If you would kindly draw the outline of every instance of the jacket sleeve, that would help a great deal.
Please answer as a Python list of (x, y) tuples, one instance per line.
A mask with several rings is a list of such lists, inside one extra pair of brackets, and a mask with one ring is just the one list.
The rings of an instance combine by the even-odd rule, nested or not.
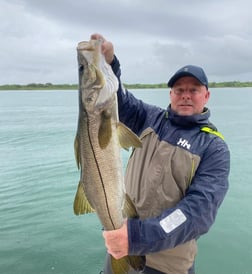
[(230, 166), (230, 156), (229, 151), (226, 145), (220, 138), (216, 137), (213, 142), (209, 145), (208, 149), (202, 159), (197, 171), (185, 196), (174, 208), (170, 208), (162, 212), (160, 216), (143, 220), (137, 219), (128, 219), (129, 250), (129, 254), (142, 255), (167, 249), (173, 248), (190, 240), (199, 238), (202, 234), (206, 233), (214, 222), (218, 209), (223, 200), (228, 189), (228, 177)]
[(140, 100), (136, 98), (126, 89), (124, 87), (120, 79), (121, 75), (120, 63), (116, 56), (114, 56), (114, 58), (111, 64), (112, 69), (117, 78), (119, 82), (119, 87), (117, 93), (119, 118), (121, 122), (122, 122), (133, 131), (137, 134), (139, 134), (141, 126), (145, 124), (144, 123), (146, 119), (146, 112), (144, 108), (145, 103), (144, 103)]
[(155, 107), (145, 103), (141, 100), (134, 97), (134, 95), (124, 88), (120, 78), (121, 74), (120, 65), (119, 61), (115, 55), (111, 65), (112, 69), (114, 73), (117, 77), (119, 82), (119, 88), (117, 92), (118, 102), (119, 114), (119, 118), (121, 122), (122, 122), (134, 132), (139, 136), (143, 129), (146, 121), (151, 114), (157, 112)]

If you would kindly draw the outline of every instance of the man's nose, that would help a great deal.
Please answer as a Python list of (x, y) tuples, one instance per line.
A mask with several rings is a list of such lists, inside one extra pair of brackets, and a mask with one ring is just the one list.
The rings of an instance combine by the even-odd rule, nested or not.
[(192, 94), (190, 90), (189, 89), (185, 89), (184, 91), (183, 89), (182, 97), (189, 98), (190, 98)]

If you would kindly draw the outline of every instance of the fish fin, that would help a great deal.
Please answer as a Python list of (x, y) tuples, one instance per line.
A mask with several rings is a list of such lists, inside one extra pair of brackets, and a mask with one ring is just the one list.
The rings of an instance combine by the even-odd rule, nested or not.
[(88, 201), (84, 192), (84, 190), (81, 182), (79, 182), (78, 188), (76, 194), (73, 207), (74, 211), (75, 214), (78, 215), (82, 214), (91, 213), (95, 211), (92, 207)]
[(105, 149), (107, 146), (111, 138), (112, 134), (111, 116), (111, 113), (107, 111), (103, 111), (101, 114), (101, 121), (98, 133), (98, 137), (99, 143), (100, 148)]
[(136, 147), (134, 148), (141, 147), (142, 147), (142, 143), (138, 136), (134, 133), (127, 127), (122, 123), (120, 122), (118, 122), (117, 127), (117, 133), (119, 141), (119, 142), (122, 148), (127, 149), (131, 147)]
[(134, 270), (138, 271), (142, 271), (144, 269), (145, 263), (145, 257), (143, 256), (126, 256), (120, 259), (116, 259), (111, 256), (111, 266), (113, 274), (127, 274), (130, 268), (130, 265)]
[(133, 256), (131, 255), (126, 257), (129, 264), (132, 268), (138, 272), (142, 272), (140, 271), (144, 270), (145, 266), (146, 260), (145, 256)]
[(111, 265), (112, 273), (115, 274), (127, 274), (129, 270), (129, 260), (128, 262), (127, 257), (124, 257), (120, 259), (115, 259), (112, 255), (111, 258)]
[(77, 134), (74, 141), (74, 146), (75, 158), (77, 165), (78, 169), (80, 169), (80, 161), (79, 146), (79, 142)]
[(133, 203), (127, 193), (125, 195), (125, 199), (123, 211), (123, 216), (126, 218), (133, 218), (138, 217), (138, 215), (135, 207)]

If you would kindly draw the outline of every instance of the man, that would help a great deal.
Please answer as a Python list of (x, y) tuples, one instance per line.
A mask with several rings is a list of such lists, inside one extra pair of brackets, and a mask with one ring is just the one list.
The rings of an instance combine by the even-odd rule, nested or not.
[[(193, 274), (195, 257), (197, 252), (196, 240), (203, 234), (207, 232), (214, 221), (219, 207), (223, 200), (228, 188), (228, 179), (230, 164), (230, 156), (228, 148), (224, 141), (223, 137), (209, 121), (210, 111), (205, 106), (209, 100), (208, 80), (202, 68), (196, 66), (188, 65), (177, 71), (168, 82), (170, 89), (170, 104), (166, 110), (145, 103), (137, 99), (129, 92), (123, 88), (120, 82), (118, 93), (119, 119), (135, 132), (142, 141), (142, 148), (135, 149), (129, 160), (125, 176), (126, 191), (136, 207), (139, 217), (135, 219), (128, 219), (120, 229), (112, 231), (104, 231), (103, 234), (108, 252), (117, 259), (121, 258), (127, 255), (146, 255), (146, 267), (143, 273)], [(103, 53), (107, 61), (120, 81), (120, 63), (114, 54), (113, 45), (98, 34), (94, 34), (90, 38), (103, 40)], [(111, 273), (109, 261), (104, 268), (104, 274)], [(133, 271), (129, 273), (137, 273)]]

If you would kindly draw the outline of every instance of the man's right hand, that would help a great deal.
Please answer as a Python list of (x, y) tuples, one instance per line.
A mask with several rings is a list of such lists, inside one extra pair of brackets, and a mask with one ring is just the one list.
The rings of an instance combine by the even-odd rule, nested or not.
[(105, 39), (101, 34), (96, 33), (91, 35), (91, 39), (97, 40), (99, 39), (103, 41), (102, 46), (102, 52), (104, 55), (105, 59), (108, 64), (111, 64), (113, 60), (114, 56), (114, 49), (113, 44)]

